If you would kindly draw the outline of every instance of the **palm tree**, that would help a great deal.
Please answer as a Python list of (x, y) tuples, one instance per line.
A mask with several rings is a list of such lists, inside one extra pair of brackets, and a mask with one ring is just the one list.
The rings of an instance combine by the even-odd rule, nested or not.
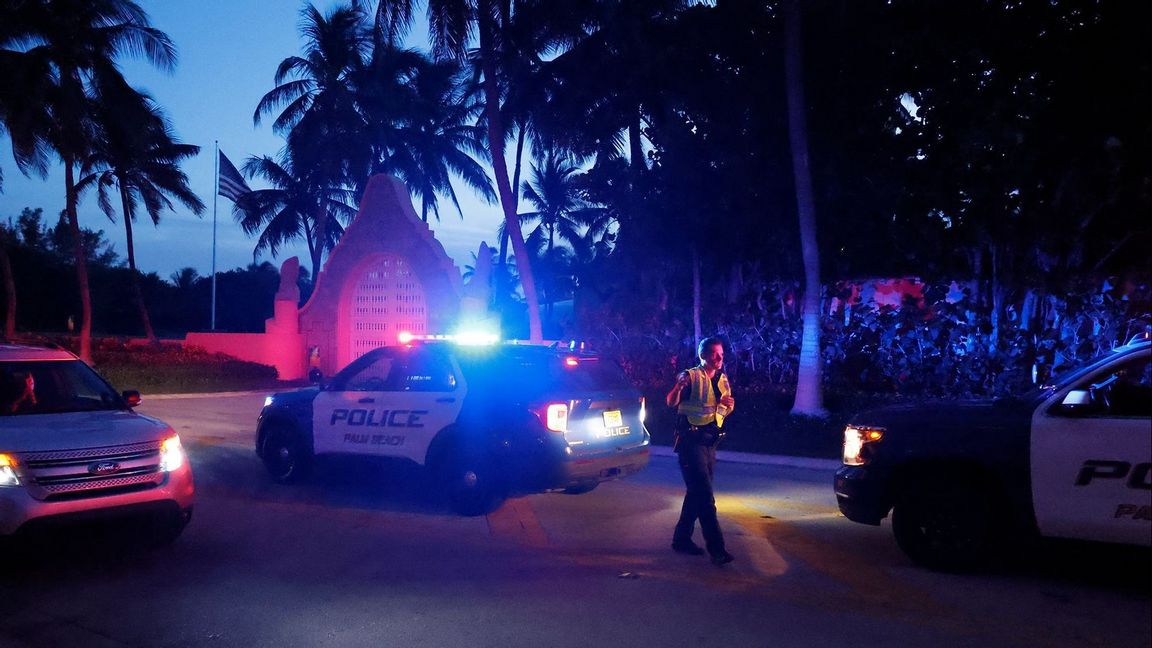
[[(502, 265), (497, 264), (498, 254), (497, 250), (489, 247), (491, 273), (489, 277), (489, 301), (487, 306), (491, 311), (503, 314), (503, 306), (509, 304), (516, 303), (519, 299), (516, 293), (519, 281), (514, 260), (510, 263)], [(473, 263), (464, 265), (463, 279), (467, 281), (474, 279), (478, 262), (476, 252), (471, 253)]]
[(97, 108), (97, 123), (100, 135), (84, 164), (85, 177), (76, 186), (80, 192), (91, 186), (97, 187), (100, 208), (113, 220), (115, 212), (107, 190), (114, 185), (118, 190), (126, 233), (126, 247), (134, 297), (146, 337), (154, 344), (158, 344), (144, 300), (135, 259), (132, 225), (141, 202), (155, 226), (159, 224), (161, 211), (173, 209), (172, 197), (198, 215), (205, 210), (204, 204), (189, 187), (187, 177), (180, 169), (180, 162), (196, 155), (200, 147), (178, 143), (160, 109), (147, 97), (113, 78), (111, 87), (100, 88), (101, 99)]
[[(258, 125), (262, 116), (283, 108), (273, 125), (275, 132), (287, 135), (289, 155), (293, 162), (293, 182), (302, 181), (316, 194), (322, 194), (330, 187), (349, 185), (349, 170), (366, 168), (369, 152), (362, 136), (363, 124), (355, 104), (354, 77), (363, 70), (370, 43), (364, 23), (364, 14), (355, 5), (335, 7), (326, 16), (309, 4), (302, 10), (301, 31), (305, 38), (304, 56), (290, 56), (281, 62), (275, 74), (276, 87), (260, 100), (253, 117), (254, 123)], [(323, 212), (325, 200), (314, 201), (313, 213), (299, 224), (312, 224), (302, 230), (308, 238), (314, 274), (318, 274), (324, 251), (331, 237), (329, 226), (331, 215)], [(270, 244), (262, 237), (257, 249)], [(259, 173), (263, 163), (252, 168)]]
[(789, 131), (805, 279), (802, 306), (802, 335), (797, 388), (792, 413), (813, 416), (827, 416), (822, 401), (819, 310), (821, 288), (814, 202), (808, 156), (808, 140), (806, 123), (801, 51), (800, 14), (799, 0), (783, 0), (783, 11), (785, 38), (785, 76)]
[(524, 198), (534, 207), (534, 211), (518, 214), (523, 224), (538, 223), (537, 227), (529, 235), (530, 247), (546, 248), (546, 254), (551, 254), (558, 238), (576, 250), (584, 241), (583, 229), (603, 221), (608, 213), (607, 209), (590, 205), (580, 195), (577, 184), (580, 173), (578, 167), (566, 156), (554, 149), (543, 151), (541, 162), (531, 165), (532, 180), (523, 182), (522, 189)]
[(386, 173), (400, 177), (420, 200), (423, 220), (427, 222), (430, 211), (439, 220), (438, 196), (446, 196), (463, 216), (450, 178), (454, 176), (461, 179), (487, 202), (497, 199), (488, 174), (475, 158), (484, 152), (484, 130), (474, 124), (479, 107), (462, 92), (459, 67), (451, 62), (433, 62), (417, 51), (400, 49), (384, 40), (374, 44), (372, 59), (357, 86), (357, 104), (367, 123), (368, 138), (373, 147), (371, 174)]
[[(579, 168), (569, 157), (553, 148), (541, 152), (541, 160), (531, 166), (531, 180), (523, 182), (523, 196), (536, 210), (519, 214), (522, 224), (536, 226), (527, 237), (526, 243), (536, 256), (548, 278), (543, 282), (551, 286), (546, 292), (546, 308), (549, 314), (558, 295), (571, 291), (574, 286), (573, 270), (580, 261), (593, 255), (594, 251), (585, 246), (608, 228), (611, 221), (608, 209), (591, 205), (582, 198), (578, 187), (580, 176)], [(557, 238), (563, 246), (557, 247)]]
[[(76, 269), (82, 308), (79, 355), (86, 360), (91, 358), (91, 305), (87, 267), (77, 213), (76, 171), (91, 149), (95, 130), (92, 117), (96, 100), (92, 88), (95, 79), (121, 76), (115, 60), (122, 54), (141, 55), (160, 68), (170, 70), (175, 64), (175, 48), (164, 33), (151, 27), (146, 13), (130, 0), (28, 0), (5, 8), (5, 20), (0, 47), (19, 69), (19, 119), (6, 119), (14, 144), (20, 148), (16, 163), (27, 173), (37, 142), (47, 142), (64, 163), (67, 219), (74, 240)], [(29, 118), (29, 111), (38, 111), (42, 116)]]
[[(664, 29), (677, 16), (698, 0), (600, 0), (573, 4), (568, 12), (562, 12), (546, 32), (544, 46), (559, 49), (560, 54), (545, 64), (544, 74), (557, 80), (549, 94), (549, 108), (538, 115), (539, 128), (550, 138), (583, 155), (595, 155), (606, 160), (627, 155), (630, 168), (636, 176), (646, 171), (642, 127), (645, 114), (651, 114), (663, 94), (660, 88), (653, 88), (651, 81), (660, 78), (666, 59), (660, 50), (672, 46), (671, 39)], [(529, 21), (541, 21), (557, 15), (556, 9), (548, 2), (529, 2)], [(612, 74), (589, 74), (588, 70), (611, 70)]]
[(234, 216), (248, 235), (260, 234), (253, 254), (266, 250), (274, 257), (280, 246), (292, 240), (303, 239), (307, 245), (312, 265), (312, 276), (317, 278), (324, 248), (332, 248), (344, 230), (340, 221), (349, 222), (357, 210), (350, 204), (354, 192), (340, 186), (316, 187), (312, 180), (296, 175), (294, 162), (287, 154), (279, 164), (268, 156), (248, 158), (243, 166), (243, 172), (249, 177), (259, 177), (269, 182), (274, 188), (250, 191), (239, 198), (234, 207)]
[[(25, 100), (28, 89), (40, 85), (43, 81), (42, 76), (23, 51), (16, 49), (26, 40), (25, 29), (21, 24), (21, 7), (11, 2), (5, 2), (0, 7), (0, 78), (5, 80), (0, 86), (0, 135), (7, 135), (11, 142), (11, 150), (19, 168), (26, 174), (31, 170), (41, 176), (46, 174), (49, 149), (45, 137), (47, 129), (44, 111), (36, 103)], [(3, 187), (3, 170), (0, 168), (0, 191)]]
[[(488, 151), (495, 175), (499, 198), (519, 268), (528, 308), (530, 338), (534, 341), (542, 340), (542, 329), (530, 254), (520, 228), (517, 207), (504, 156), (506, 134), (500, 109), (501, 99), (498, 76), (503, 38), (509, 29), (512, 15), (512, 0), (428, 0), (427, 6), (433, 54), (439, 58), (463, 60), (468, 51), (470, 34), (474, 31), (478, 36), (479, 60), (483, 78), (485, 123), (487, 132)], [(376, 19), (377, 34), (389, 42), (396, 42), (406, 31), (413, 19), (415, 3), (410, 0), (384, 1), (378, 4)]]
[(184, 267), (170, 275), (169, 279), (173, 286), (182, 290), (187, 290), (192, 288), (197, 282), (201, 278), (196, 270), (191, 267)]
[[(506, 144), (510, 143), (515, 132), (515, 150), (511, 182), (512, 202), (518, 206), (525, 146), (530, 137), (538, 143), (544, 140), (535, 127), (536, 116), (546, 105), (550, 89), (549, 78), (543, 74), (542, 53), (548, 53), (550, 34), (546, 28), (555, 22), (555, 15), (549, 15), (548, 20), (534, 21), (529, 11), (527, 20), (516, 19), (501, 35), (500, 64), (497, 69), (502, 102), (499, 110), (506, 125)], [(486, 132), (484, 105), (483, 68), (478, 56), (473, 55), (469, 57), (470, 76), (464, 95), (473, 98), (480, 109), (476, 126)], [(507, 265), (509, 237), (506, 228), (501, 228), (497, 266)], [(504, 286), (497, 293), (502, 294), (515, 293), (517, 286)], [(518, 12), (528, 7), (527, 3), (518, 3)], [(508, 277), (508, 272), (499, 272), (498, 277)]]

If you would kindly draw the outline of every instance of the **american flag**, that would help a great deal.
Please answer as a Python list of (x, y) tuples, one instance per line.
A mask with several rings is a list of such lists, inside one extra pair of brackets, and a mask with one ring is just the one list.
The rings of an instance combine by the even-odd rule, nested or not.
[(218, 194), (235, 202), (243, 195), (251, 191), (243, 178), (231, 161), (220, 150), (219, 155)]

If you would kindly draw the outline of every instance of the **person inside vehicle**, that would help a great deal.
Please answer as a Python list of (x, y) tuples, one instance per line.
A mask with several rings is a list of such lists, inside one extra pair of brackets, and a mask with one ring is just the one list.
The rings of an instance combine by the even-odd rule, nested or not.
[(1115, 373), (1107, 390), (1107, 409), (1109, 414), (1115, 416), (1152, 416), (1152, 362), (1144, 360), (1128, 364)]
[(37, 404), (37, 399), (35, 391), (35, 380), (32, 372), (14, 372), (6, 377), (5, 388), (4, 410), (9, 413), (20, 413), (29, 411), (35, 408)]
[(723, 372), (724, 349), (722, 341), (716, 337), (707, 337), (698, 346), (699, 365), (681, 372), (666, 398), (667, 406), (677, 408), (676, 436), (674, 446), (686, 488), (680, 517), (673, 534), (672, 549), (677, 552), (692, 555), (703, 555), (706, 551), (693, 542), (692, 537), (697, 520), (713, 563), (721, 566), (735, 559), (726, 549), (723, 535), (718, 522), (713, 489), (713, 478), (716, 459), (716, 445), (722, 435), (721, 430), (725, 417), (734, 410), (734, 402), (727, 377)]

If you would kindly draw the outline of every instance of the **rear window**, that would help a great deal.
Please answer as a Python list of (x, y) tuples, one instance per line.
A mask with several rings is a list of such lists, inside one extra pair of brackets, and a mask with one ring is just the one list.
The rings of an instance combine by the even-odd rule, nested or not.
[(460, 353), (459, 361), (470, 386), (482, 389), (502, 386), (521, 398), (532, 399), (557, 391), (581, 393), (630, 389), (632, 385), (619, 367), (612, 361), (601, 358), (575, 357), (574, 365), (567, 361), (568, 356), (551, 352), (543, 353), (538, 350), (532, 352), (509, 351), (502, 353)]

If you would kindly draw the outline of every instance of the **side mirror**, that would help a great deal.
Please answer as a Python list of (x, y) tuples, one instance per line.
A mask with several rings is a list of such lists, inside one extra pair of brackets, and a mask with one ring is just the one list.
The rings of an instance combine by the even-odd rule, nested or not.
[(127, 390), (122, 392), (122, 397), (128, 406), (128, 407), (132, 408), (136, 407), (142, 403), (142, 397), (139, 391), (135, 390)]
[(1060, 403), (1051, 408), (1050, 412), (1055, 415), (1073, 417), (1080, 417), (1098, 413), (1101, 409), (1094, 388), (1070, 390)]
[(312, 368), (308, 373), (308, 380), (311, 384), (318, 385), (322, 383), (324, 377), (322, 372), (317, 368)]
[(1071, 390), (1062, 401), (1060, 405), (1067, 407), (1086, 407), (1092, 405), (1092, 396), (1090, 390)]

